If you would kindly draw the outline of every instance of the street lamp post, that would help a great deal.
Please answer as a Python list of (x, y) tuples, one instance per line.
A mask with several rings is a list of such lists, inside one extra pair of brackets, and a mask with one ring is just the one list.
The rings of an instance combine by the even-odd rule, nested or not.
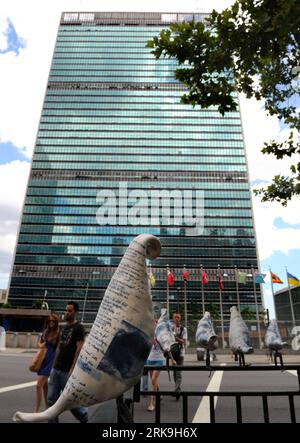
[(261, 334), (260, 322), (258, 306), (257, 295), (256, 289), (255, 274), (254, 268), (252, 266), (251, 270), (251, 274), (247, 275), (251, 277), (252, 277), (253, 285), (254, 296), (256, 315), (256, 320), (258, 332), (259, 344), (259, 348), (261, 349), (263, 348), (263, 344)]
[(42, 309), (44, 309), (44, 308), (48, 310), (49, 308), (48, 303), (45, 301), (47, 296), (47, 290), (44, 291), (44, 296), (42, 304)]
[(180, 311), (179, 306), (180, 294), (181, 294), (180, 292), (181, 288), (179, 287), (177, 287), (177, 312), (178, 312)]
[[(86, 287), (85, 292), (84, 301), (82, 313), (82, 322), (84, 322), (85, 313), (86, 309), (86, 305), (88, 293), (89, 287), (89, 281), (88, 279), (85, 289)], [(101, 272), (94, 271), (93, 270), (92, 275), (99, 275), (100, 273)]]
[(87, 297), (89, 286), (89, 281), (86, 285), (86, 287), (84, 301), (82, 313), (82, 322), (84, 322), (85, 310)]
[[(186, 328), (187, 326), (187, 281), (188, 280), (184, 279), (184, 311), (185, 323)], [(183, 270), (184, 274), (186, 271), (185, 264), (184, 266), (184, 272)]]
[[(223, 309), (222, 294), (222, 290), (220, 284), (220, 280), (219, 282), (219, 302), (220, 306), (221, 324), (222, 343), (223, 350), (224, 348), (225, 350), (225, 341), (224, 326)], [(220, 265), (218, 265), (218, 278), (221, 278), (220, 269)], [(227, 274), (223, 274), (223, 278), (225, 276), (227, 276)]]
[[(85, 319), (86, 307), (87, 302), (88, 294), (90, 283), (91, 275), (96, 275), (101, 273), (99, 272), (93, 271), (92, 273), (90, 272), (86, 274), (81, 274), (79, 275), (80, 279), (76, 278), (74, 278), (74, 283), (79, 283), (83, 288), (84, 286), (85, 290), (83, 304), (81, 319), (82, 324), (83, 323)], [(77, 290), (81, 290), (79, 289), (74, 289)]]

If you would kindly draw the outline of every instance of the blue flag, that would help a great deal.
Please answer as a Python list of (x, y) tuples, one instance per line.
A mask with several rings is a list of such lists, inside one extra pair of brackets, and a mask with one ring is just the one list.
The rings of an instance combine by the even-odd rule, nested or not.
[(267, 275), (263, 273), (256, 273), (255, 276), (255, 283), (265, 283), (264, 278)]
[(288, 284), (294, 286), (300, 286), (300, 280), (296, 277), (288, 272), (287, 273)]

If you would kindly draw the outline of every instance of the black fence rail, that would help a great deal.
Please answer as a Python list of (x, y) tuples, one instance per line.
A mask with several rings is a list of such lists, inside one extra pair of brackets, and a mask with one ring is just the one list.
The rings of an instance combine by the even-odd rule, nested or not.
[[(300, 365), (273, 366), (267, 365), (257, 365), (241, 367), (239, 366), (214, 366), (186, 365), (184, 366), (172, 366), (171, 371), (181, 371), (185, 372), (192, 371), (199, 371), (249, 372), (266, 371), (270, 372), (279, 371), (283, 372), (293, 370), (297, 372), (298, 382), (298, 390), (292, 391), (233, 391), (229, 392), (199, 391), (182, 391), (178, 394), (182, 400), (182, 423), (188, 423), (188, 401), (190, 397), (208, 397), (210, 410), (210, 423), (215, 423), (215, 397), (231, 397), (235, 398), (236, 419), (236, 423), (243, 423), (242, 399), (252, 397), (260, 397), (262, 401), (264, 423), (269, 423), (269, 410), (268, 397), (288, 397), (291, 424), (296, 423), (295, 402), (295, 397), (300, 398)], [(174, 397), (174, 391), (140, 391), (140, 382), (134, 388), (132, 405), (131, 406), (132, 415), (134, 411), (134, 402), (140, 402), (140, 395), (150, 396), (152, 395), (156, 397), (155, 418), (155, 423), (161, 423), (161, 397)], [(165, 366), (145, 366), (145, 371), (157, 370), (164, 371), (169, 369)]]

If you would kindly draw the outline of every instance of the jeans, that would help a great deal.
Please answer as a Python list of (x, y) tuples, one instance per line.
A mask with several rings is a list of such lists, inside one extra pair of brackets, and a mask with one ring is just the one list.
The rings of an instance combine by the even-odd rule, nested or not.
[[(175, 391), (179, 391), (181, 390), (182, 376), (182, 371), (173, 371), (174, 380), (175, 384)], [(181, 356), (180, 357), (176, 359), (177, 365), (182, 366), (184, 362), (184, 358), (185, 357)]]
[[(50, 375), (48, 387), (48, 407), (52, 406), (56, 402), (65, 386), (70, 375), (66, 372), (52, 368)], [(82, 423), (88, 423), (88, 409), (84, 407), (78, 407), (70, 410), (71, 412), (76, 419)], [(48, 421), (50, 423), (58, 423), (59, 421), (58, 417), (56, 417)]]
[(148, 391), (148, 379), (149, 373), (148, 371), (147, 375), (143, 375), (141, 379), (141, 390), (144, 391)]

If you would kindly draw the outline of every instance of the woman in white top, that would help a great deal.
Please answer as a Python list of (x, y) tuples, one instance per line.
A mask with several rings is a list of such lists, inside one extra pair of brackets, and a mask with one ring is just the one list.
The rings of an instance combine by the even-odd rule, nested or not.
[[(154, 344), (153, 344), (149, 355), (146, 364), (154, 366), (162, 366), (165, 362), (164, 353), (155, 337), (154, 339)], [(159, 370), (153, 370), (149, 372), (152, 385), (152, 391), (157, 391), (159, 388), (158, 379), (160, 372)], [(149, 404), (147, 410), (151, 412), (155, 410), (155, 396), (151, 396)], [(168, 354), (172, 361), (172, 364), (177, 364), (173, 358), (171, 353)]]

